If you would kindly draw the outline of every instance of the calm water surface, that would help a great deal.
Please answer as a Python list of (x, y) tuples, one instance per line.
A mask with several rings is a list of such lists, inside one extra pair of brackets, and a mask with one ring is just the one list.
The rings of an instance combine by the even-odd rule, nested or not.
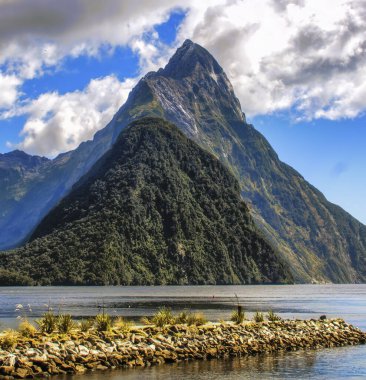
[[(209, 320), (228, 319), (236, 302), (236, 295), (250, 317), (255, 310), (266, 311), (271, 308), (285, 318), (317, 318), (324, 313), (329, 317), (341, 317), (366, 331), (366, 285), (293, 285), (291, 286), (221, 286), (147, 287), (70, 287), (0, 288), (0, 322), (2, 327), (15, 327), (17, 323), (15, 305), (21, 304), (27, 309), (26, 305), (30, 304), (31, 312), (27, 311), (28, 318), (38, 318), (50, 305), (56, 310), (72, 314), (76, 319), (97, 314), (99, 309), (103, 305), (110, 314), (121, 315), (137, 322), (141, 316), (152, 315), (160, 306), (167, 306), (175, 310), (203, 311)], [(88, 380), (105, 379), (109, 380), (136, 379), (229, 379), (353, 379), (366, 379), (366, 346), (341, 348), (266, 355), (228, 360), (217, 360), (189, 363), (181, 363), (143, 369), (123, 370), (72, 377), (76, 380)]]

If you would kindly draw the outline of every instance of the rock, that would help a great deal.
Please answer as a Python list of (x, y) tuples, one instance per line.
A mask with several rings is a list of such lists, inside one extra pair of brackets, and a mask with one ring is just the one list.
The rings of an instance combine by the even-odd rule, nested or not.
[(22, 379), (27, 378), (27, 377), (30, 373), (30, 371), (26, 368), (17, 368), (15, 372), (16, 373), (16, 377)]
[(11, 376), (14, 370), (14, 366), (1, 366), (0, 369), (0, 374), (6, 376)]

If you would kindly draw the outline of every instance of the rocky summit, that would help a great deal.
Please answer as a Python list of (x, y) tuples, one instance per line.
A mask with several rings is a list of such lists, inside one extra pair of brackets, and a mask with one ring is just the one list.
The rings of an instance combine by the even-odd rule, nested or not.
[(70, 190), (77, 181), (88, 172), (97, 160), (110, 149), (123, 129), (132, 121), (148, 116), (159, 117), (172, 122), (205, 150), (215, 155), (236, 177), (239, 182), (242, 197), (248, 204), (256, 224), (290, 267), (296, 282), (366, 282), (366, 227), (339, 207), (328, 202), (324, 196), (292, 168), (282, 162), (264, 137), (251, 125), (247, 123), (240, 104), (226, 75), (212, 55), (199, 45), (187, 40), (177, 51), (165, 68), (147, 74), (131, 92), (128, 99), (108, 125), (96, 134), (93, 140), (82, 144), (74, 151), (63, 154), (41, 166), (34, 175), (21, 177), (14, 181), (11, 194), (0, 193), (0, 248), (6, 248), (24, 241), (39, 222)]
[(71, 285), (86, 284), (90, 285), (205, 284), (237, 284), (290, 282), (292, 278), (287, 267), (275, 251), (258, 232), (240, 195), (240, 189), (236, 179), (217, 159), (185, 136), (174, 126), (161, 119), (144, 118), (135, 122), (122, 132), (115, 144), (75, 186), (73, 190), (43, 219), (33, 234), (28, 244), (21, 248), (0, 254), (0, 284), (7, 285), (19, 283), (34, 285)]

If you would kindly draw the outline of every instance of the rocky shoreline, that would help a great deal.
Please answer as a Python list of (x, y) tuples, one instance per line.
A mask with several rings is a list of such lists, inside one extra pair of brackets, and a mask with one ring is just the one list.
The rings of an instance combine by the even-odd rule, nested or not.
[(366, 333), (340, 319), (324, 320), (284, 320), (273, 322), (246, 322), (238, 325), (230, 323), (210, 323), (200, 326), (173, 325), (160, 328), (152, 326), (133, 328), (126, 332), (115, 329), (107, 333), (92, 331), (86, 333), (78, 332), (66, 335), (37, 333), (34, 338), (19, 338), (13, 347), (0, 348), (0, 379), (17, 379), (43, 377), (67, 373), (71, 374), (97, 370), (104, 370), (124, 367), (147, 366), (179, 361), (208, 359), (232, 356), (250, 355), (267, 352), (280, 351), (289, 351), (362, 344), (366, 344)]

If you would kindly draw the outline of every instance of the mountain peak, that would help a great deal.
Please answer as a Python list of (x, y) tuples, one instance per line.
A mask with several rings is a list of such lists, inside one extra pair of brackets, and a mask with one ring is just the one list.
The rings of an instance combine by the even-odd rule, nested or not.
[(181, 47), (178, 48), (176, 52), (171, 58), (165, 68), (159, 71), (159, 74), (177, 79), (181, 79), (188, 76), (192, 75), (196, 68), (199, 67), (206, 71), (216, 74), (220, 74), (224, 71), (213, 56), (204, 48), (188, 39), (186, 39)]

